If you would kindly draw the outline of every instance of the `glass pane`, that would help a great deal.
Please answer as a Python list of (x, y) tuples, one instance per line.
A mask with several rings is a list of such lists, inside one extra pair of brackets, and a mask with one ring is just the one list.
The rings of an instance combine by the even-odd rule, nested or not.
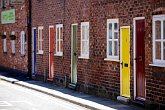
[(85, 26), (82, 26), (82, 40), (85, 40)]
[(60, 39), (63, 39), (63, 28), (60, 28)]
[(155, 48), (156, 52), (155, 50), (156, 54), (155, 52), (156, 59), (162, 60), (161, 59), (161, 42), (156, 42)]
[(156, 21), (155, 24), (155, 29), (156, 27), (155, 32), (156, 30), (155, 34), (155, 36), (156, 34), (155, 39), (161, 39), (161, 21)]
[(163, 39), (165, 39), (165, 19), (163, 22)]
[(86, 48), (86, 54), (90, 53), (89, 52), (89, 45), (88, 41), (85, 42)]
[(82, 41), (82, 54), (85, 54), (85, 43), (86, 42)]
[(110, 23), (109, 26), (109, 39), (112, 39), (112, 23)]
[(86, 26), (86, 36), (85, 37), (87, 41), (89, 38), (89, 26)]
[(63, 41), (60, 41), (60, 52), (63, 52)]
[(57, 52), (59, 52), (59, 41), (57, 41)]
[(59, 37), (59, 28), (57, 28), (56, 36), (58, 37), (56, 37), (58, 41)]
[(112, 41), (109, 41), (109, 55), (112, 56)]
[(114, 32), (114, 39), (118, 39), (118, 32)]
[(165, 60), (165, 42), (163, 42), (163, 60)]
[(114, 26), (114, 30), (116, 30), (117, 32), (118, 28), (118, 23), (115, 23)]
[(114, 44), (114, 56), (118, 56), (118, 41), (115, 41)]

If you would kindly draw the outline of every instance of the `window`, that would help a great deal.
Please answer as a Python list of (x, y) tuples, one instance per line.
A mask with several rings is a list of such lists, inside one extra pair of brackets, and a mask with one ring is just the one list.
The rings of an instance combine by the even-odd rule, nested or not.
[[(11, 40), (12, 50), (12, 54), (15, 54), (15, 40)], [(11, 34), (11, 35), (15, 35), (15, 34), (14, 30)]]
[(24, 55), (25, 53), (25, 32), (23, 31), (22, 30), (20, 39), (21, 41), (21, 54)]
[[(6, 38), (3, 39), (4, 43), (3, 48), (3, 52), (7, 52), (7, 42)], [(6, 35), (6, 32), (4, 32), (4, 35)]]
[(81, 25), (81, 57), (84, 58), (89, 58), (89, 22), (82, 22)]
[(7, 2), (6, 4), (7, 0), (1, 0), (1, 5), (2, 7), (6, 7), (6, 6)]
[(41, 26), (42, 27), (38, 27), (38, 54), (43, 54), (43, 39), (42, 36), (43, 38), (43, 34), (42, 30), (43, 32), (43, 27)]
[(156, 15), (154, 16), (153, 17), (153, 63), (159, 65), (164, 65), (165, 67), (165, 15)]
[(9, 5), (12, 5), (12, 0), (9, 0)]
[(119, 60), (119, 45), (118, 47), (119, 39), (118, 41), (119, 37), (119, 27), (118, 23), (119, 25), (119, 20), (117, 19), (108, 19), (107, 22), (107, 59), (112, 60)]
[(63, 24), (57, 24), (56, 27), (56, 55), (62, 56), (63, 54)]

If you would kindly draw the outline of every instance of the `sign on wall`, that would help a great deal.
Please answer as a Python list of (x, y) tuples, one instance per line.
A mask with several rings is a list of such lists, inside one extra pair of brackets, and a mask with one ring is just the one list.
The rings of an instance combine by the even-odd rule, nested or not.
[(13, 5), (22, 4), (24, 3), (24, 0), (11, 0), (11, 4)]
[(11, 9), (13, 10), (2, 11), (1, 14), (1, 24), (15, 23), (15, 9)]

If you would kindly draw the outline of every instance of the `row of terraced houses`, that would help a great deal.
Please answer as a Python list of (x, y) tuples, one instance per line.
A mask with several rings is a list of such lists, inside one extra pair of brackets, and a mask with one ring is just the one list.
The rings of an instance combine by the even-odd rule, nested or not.
[(102, 97), (119, 100), (123, 98), (132, 102), (138, 102), (143, 103), (150, 109), (163, 109), (165, 106), (165, 0), (1, 0), (0, 10), (1, 14), (0, 35), (0, 70), (14, 73), (25, 74), (34, 79), (54, 83), (60, 86), (68, 87), (86, 93)]

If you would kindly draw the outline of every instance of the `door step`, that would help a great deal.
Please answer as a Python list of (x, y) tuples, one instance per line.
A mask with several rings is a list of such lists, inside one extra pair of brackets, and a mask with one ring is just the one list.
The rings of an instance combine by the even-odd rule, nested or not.
[(121, 96), (117, 96), (118, 103), (119, 102), (125, 104), (127, 104), (127, 106), (130, 102), (130, 98), (125, 97)]
[(138, 99), (130, 101), (132, 102), (132, 104), (142, 107), (145, 107), (145, 100), (139, 100)]
[(75, 90), (76, 90), (76, 84), (70, 83), (68, 87), (69, 88)]

